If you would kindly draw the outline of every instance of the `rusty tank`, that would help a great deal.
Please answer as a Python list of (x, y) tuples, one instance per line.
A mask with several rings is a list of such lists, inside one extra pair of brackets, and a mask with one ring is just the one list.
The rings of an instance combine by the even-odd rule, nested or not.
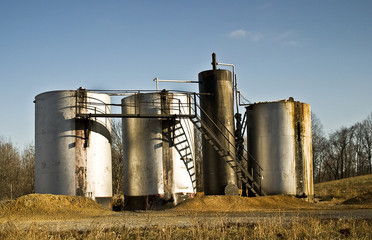
[(270, 102), (263, 102), (255, 103), (247, 107), (247, 142), (249, 155), (248, 157), (250, 166), (254, 160), (262, 167), (262, 188), (268, 195), (283, 194), (295, 195), (299, 197), (305, 197), (311, 200), (314, 196), (313, 175), (311, 120), (311, 113), (310, 106), (311, 105), (290, 99)]

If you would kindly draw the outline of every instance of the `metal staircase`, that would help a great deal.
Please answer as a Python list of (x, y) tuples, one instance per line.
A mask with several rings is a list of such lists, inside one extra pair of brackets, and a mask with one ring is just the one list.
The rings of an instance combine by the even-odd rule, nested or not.
[[(208, 141), (215, 150), (235, 172), (240, 180), (245, 183), (250, 193), (256, 196), (263, 196), (267, 194), (261, 189), (261, 177), (260, 171), (262, 170), (258, 163), (250, 161), (243, 155), (241, 155), (242, 161), (247, 161), (250, 171), (243, 167), (242, 162), (237, 159), (234, 153), (238, 151), (234, 143), (233, 143), (228, 139), (234, 139), (234, 134), (228, 131), (226, 127), (222, 125), (225, 129), (222, 130), (221, 127), (218, 127), (202, 108), (195, 102), (194, 116), (190, 118), (196, 127), (201, 133), (204, 138)], [(204, 122), (200, 117), (200, 113), (207, 117), (209, 122), (213, 123), (214, 127), (212, 128), (217, 129), (217, 135), (213, 132), (209, 125)], [(228, 148), (234, 148), (233, 154)], [(223, 136), (223, 141), (216, 136)]]
[(176, 122), (171, 129), (172, 133), (172, 145), (177, 151), (181, 157), (181, 159), (185, 165), (186, 168), (189, 174), (192, 184), (194, 191), (196, 188), (196, 173), (194, 160), (193, 153), (191, 149), (191, 145), (188, 138), (186, 134), (186, 132), (182, 124), (181, 123), (182, 120)]

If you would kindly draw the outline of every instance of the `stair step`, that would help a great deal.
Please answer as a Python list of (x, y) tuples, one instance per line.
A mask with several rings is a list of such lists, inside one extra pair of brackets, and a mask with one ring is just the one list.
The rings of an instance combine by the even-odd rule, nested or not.
[(183, 162), (184, 161), (185, 164), (190, 164), (188, 163), (193, 162), (193, 159), (189, 160), (186, 158), (181, 158)]
[(184, 152), (179, 151), (181, 156), (181, 158), (187, 158), (192, 159), (192, 155), (190, 158), (191, 153), (186, 151)]
[(186, 134), (184, 132), (180, 134), (174, 136), (174, 138), (178, 138), (182, 136), (185, 136)]
[(183, 151), (191, 148), (189, 147), (191, 146), (187, 146), (181, 149), (179, 149), (179, 151)]
[(189, 140), (185, 139), (187, 140), (184, 140), (180, 142), (177, 143), (177, 145), (187, 142)]

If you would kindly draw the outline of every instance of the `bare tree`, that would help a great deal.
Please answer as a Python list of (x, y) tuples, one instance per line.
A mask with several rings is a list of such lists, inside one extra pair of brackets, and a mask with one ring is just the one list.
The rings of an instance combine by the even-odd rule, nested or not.
[(195, 157), (196, 177), (196, 188), (197, 192), (203, 192), (204, 190), (203, 169), (203, 165), (202, 146), (202, 135), (199, 130), (195, 127), (194, 126), (195, 145)]
[(28, 144), (25, 148), (21, 156), (21, 160), (20, 164), (21, 170), (21, 174), (19, 177), (21, 186), (20, 187), (21, 191), (20, 192), (20, 196), (23, 195), (27, 194), (34, 193), (35, 171), (35, 150), (34, 145)]
[(324, 166), (323, 166), (325, 158), (326, 160), (328, 156), (329, 143), (324, 133), (323, 126), (319, 118), (312, 112), (311, 114), (312, 136), (313, 155), (314, 177), (315, 182), (321, 182), (323, 179)]
[(113, 189), (113, 193), (116, 194), (123, 194), (123, 180), (124, 182), (123, 173), (123, 160), (122, 162), (123, 156), (122, 134), (122, 131), (121, 120), (114, 120), (116, 121), (112, 121), (112, 131), (111, 135), (112, 143), (111, 147), (112, 155), (112, 167)]
[(368, 162), (366, 154), (364, 134), (365, 134), (365, 127), (363, 123), (357, 123), (352, 127), (353, 131), (353, 135), (352, 142), (354, 150), (353, 154), (354, 160), (355, 165), (353, 166), (356, 175), (361, 175), (367, 173)]
[(350, 169), (348, 168), (351, 164), (352, 159), (353, 161), (351, 149), (353, 148), (352, 143), (353, 132), (351, 128), (342, 127), (341, 129), (336, 131), (331, 134), (329, 139), (330, 143), (330, 153), (329, 158), (327, 162), (327, 166), (333, 176), (333, 179), (341, 179), (349, 176)]
[(1, 178), (0, 185), (0, 199), (11, 199), (17, 196), (17, 179), (20, 174), (20, 170), (19, 166), (20, 158), (18, 151), (11, 142), (7, 142), (1, 138), (0, 143), (0, 180)]
[(24, 149), (22, 154), (20, 154), (18, 149), (9, 141), (5, 141), (4, 139), (0, 139), (0, 199), (11, 199), (16, 198), (20, 196), (34, 192), (34, 149), (33, 145), (29, 145)]
[(372, 113), (363, 121), (362, 126), (363, 124), (363, 148), (366, 155), (366, 161), (368, 166), (366, 174), (367, 173), (371, 174), (372, 172)]

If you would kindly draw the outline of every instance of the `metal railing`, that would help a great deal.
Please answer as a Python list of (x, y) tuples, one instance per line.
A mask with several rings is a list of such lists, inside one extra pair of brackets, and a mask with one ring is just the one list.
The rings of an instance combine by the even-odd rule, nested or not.
[[(220, 148), (228, 153), (230, 153), (233, 149), (235, 154), (237, 152), (237, 148), (235, 144), (230, 139), (235, 139), (235, 134), (231, 133), (231, 131), (220, 121), (219, 121), (217, 117), (213, 116), (213, 118), (208, 114), (206, 110), (202, 108), (197, 102), (194, 98), (195, 106), (195, 110), (194, 108), (195, 115), (198, 120), (201, 124), (203, 128), (207, 128), (208, 123), (204, 122), (201, 117), (201, 112), (208, 120), (208, 122), (212, 124), (214, 129), (216, 129), (218, 135), (222, 136), (225, 141), (228, 145), (228, 149), (224, 149), (224, 144), (220, 142)], [(243, 149), (247, 156), (242, 155), (242, 159), (247, 162), (251, 177), (250, 176), (246, 176), (249, 180), (253, 182), (257, 182), (256, 189), (260, 191), (258, 192), (263, 193), (261, 186), (261, 180), (263, 177), (261, 174), (262, 168), (256, 160), (250, 154), (244, 147)], [(242, 167), (235, 156), (229, 156), (232, 157), (236, 165), (235, 168), (239, 168), (245, 172), (243, 166)], [(218, 141), (218, 136), (211, 136), (217, 141)], [(209, 129), (211, 135), (214, 133)], [(212, 119), (217, 119), (217, 124), (216, 122)], [(246, 158), (248, 157), (253, 161), (248, 161), (250, 160)], [(200, 97), (195, 94), (194, 97)], [(246, 175), (246, 173), (243, 174)]]
[[(192, 111), (193, 108), (189, 106), (194, 103), (190, 102), (184, 103), (180, 101), (172, 101), (177, 98), (177, 96), (195, 94), (193, 93), (172, 93), (173, 97), (167, 103), (167, 108), (162, 107), (162, 99), (163, 98), (159, 97), (150, 101), (139, 101), (139, 99), (134, 100), (131, 102), (119, 104), (105, 104), (108, 106), (112, 106), (127, 107), (134, 113), (126, 113), (117, 114), (109, 112), (103, 112), (98, 110), (95, 112), (93, 111), (85, 113), (79, 110), (83, 108), (85, 109), (92, 108), (93, 110), (93, 105), (98, 105), (101, 103), (91, 103), (88, 107), (86, 102), (81, 101), (77, 101), (77, 108), (78, 110), (76, 116), (79, 117), (103, 117), (116, 118), (114, 117), (123, 118), (189, 118), (195, 115)], [(154, 107), (154, 113), (150, 113), (146, 107)], [(130, 94), (129, 95), (134, 95), (143, 94), (139, 90)], [(157, 94), (162, 92), (156, 91), (146, 92), (146, 94), (151, 93)], [(183, 107), (189, 109), (189, 112), (181, 111)], [(125, 95), (128, 95), (126, 92)]]
[[(104, 118), (109, 122), (112, 117), (127, 118), (156, 118), (160, 119), (165, 118), (184, 118), (188, 119), (197, 118), (203, 128), (207, 128), (211, 127), (217, 131), (217, 135), (210, 130), (209, 132), (215, 140), (219, 142), (220, 148), (227, 153), (228, 153), (235, 163), (235, 168), (240, 168), (241, 172), (247, 175), (246, 171), (236, 158), (237, 147), (235, 144), (235, 134), (230, 131), (216, 116), (212, 116), (207, 106), (200, 106), (200, 94), (193, 92), (171, 92), (171, 95), (166, 95), (168, 98), (167, 105), (167, 109), (163, 109), (162, 98), (160, 97), (150, 101), (138, 101), (138, 99), (128, 103), (116, 104), (107, 104), (98, 99), (90, 97), (79, 99), (79, 89), (77, 95), (76, 107), (77, 111), (76, 116), (80, 117), (95, 118), (95, 120), (103, 122), (98, 119)], [(248, 166), (249, 175), (245, 177), (251, 181), (251, 186), (255, 185), (261, 193), (261, 180), (263, 177), (261, 174), (262, 168), (249, 152), (243, 147), (242, 160), (246, 162)], [(126, 106), (134, 109), (134, 113), (128, 114), (115, 114), (111, 113), (111, 106)], [(110, 95), (118, 96), (123, 95), (128, 95), (143, 94), (143, 91), (124, 91), (119, 93), (112, 91)], [(146, 113), (146, 106), (150, 106), (155, 107), (155, 113), (151, 114)], [(146, 94), (151, 93), (159, 94), (162, 91), (145, 91)], [(183, 102), (180, 98), (186, 95), (187, 101)], [(228, 144), (221, 143), (221, 138), (217, 136), (222, 136), (222, 141)], [(246, 115), (244, 115), (243, 122), (246, 121)], [(201, 115), (203, 115), (207, 122), (202, 119)], [(82, 111), (83, 108), (87, 110)], [(103, 124), (107, 125), (107, 122)], [(189, 128), (187, 131), (191, 131)]]
[[(77, 90), (76, 97), (76, 116), (79, 117), (87, 117), (87, 114), (90, 118), (94, 118), (94, 121), (98, 122), (105, 126), (106, 128), (111, 125), (111, 119), (103, 116), (111, 114), (111, 109), (110, 104), (105, 103), (105, 102), (100, 99), (91, 96), (84, 90)], [(93, 115), (95, 116), (90, 116)]]

